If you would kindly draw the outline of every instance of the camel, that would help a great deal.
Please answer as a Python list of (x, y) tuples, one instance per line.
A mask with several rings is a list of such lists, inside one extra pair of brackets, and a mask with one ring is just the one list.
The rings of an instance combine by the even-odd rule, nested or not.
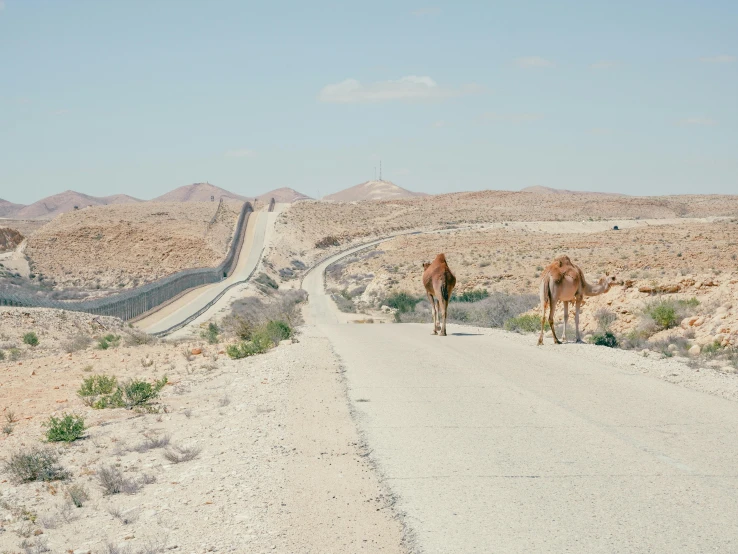
[(540, 288), (540, 296), (543, 313), (541, 320), (541, 330), (538, 341), (538, 345), (542, 345), (546, 316), (546, 309), (550, 306), (548, 319), (555, 344), (561, 344), (556, 335), (554, 324), (554, 315), (557, 303), (562, 300), (564, 307), (564, 327), (563, 338), (565, 343), (567, 339), (568, 307), (570, 302), (575, 302), (575, 315), (576, 343), (582, 343), (579, 326), (580, 309), (584, 302), (584, 297), (596, 296), (602, 294), (607, 293), (617, 280), (615, 276), (610, 276), (608, 272), (593, 285), (587, 282), (581, 269), (569, 259), (566, 255), (555, 258), (551, 263), (542, 273), (542, 278)]
[(422, 277), (422, 281), (426, 291), (427, 296), (432, 308), (434, 321), (434, 329), (432, 335), (438, 335), (440, 330), (440, 336), (446, 336), (446, 323), (448, 303), (454, 287), (456, 283), (456, 279), (447, 264), (445, 255), (442, 253), (437, 255), (432, 263), (427, 262), (423, 263), (424, 271)]

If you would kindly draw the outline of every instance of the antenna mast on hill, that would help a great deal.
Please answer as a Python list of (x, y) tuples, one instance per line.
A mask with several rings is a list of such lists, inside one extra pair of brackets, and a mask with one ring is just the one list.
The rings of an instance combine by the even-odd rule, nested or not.
[(382, 170), (381, 161), (380, 159), (379, 172), (379, 181), (382, 181)]

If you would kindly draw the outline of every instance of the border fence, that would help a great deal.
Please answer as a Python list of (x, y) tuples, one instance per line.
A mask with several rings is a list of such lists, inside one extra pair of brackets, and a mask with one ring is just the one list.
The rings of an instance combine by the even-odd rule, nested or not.
[[(125, 321), (133, 319), (171, 300), (187, 290), (207, 284), (216, 283), (231, 275), (236, 266), (243, 243), (250, 214), (255, 210), (250, 202), (245, 202), (241, 210), (232, 242), (224, 260), (215, 268), (186, 269), (133, 289), (114, 295), (97, 299), (77, 301), (60, 301), (9, 288), (0, 288), (0, 306), (39, 307), (54, 308), (117, 317)], [(272, 197), (268, 211), (273, 211), (275, 202)]]

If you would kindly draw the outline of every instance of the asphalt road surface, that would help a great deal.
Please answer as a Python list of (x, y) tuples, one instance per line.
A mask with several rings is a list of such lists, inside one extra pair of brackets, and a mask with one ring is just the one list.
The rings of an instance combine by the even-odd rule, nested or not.
[(309, 294), (306, 320), (327, 336), (344, 364), (352, 406), (373, 458), (397, 499), (397, 506), (416, 538), (417, 549), (426, 553), (599, 552), (738, 553), (738, 407), (734, 402), (680, 387), (613, 364), (614, 357), (625, 353), (603, 349), (597, 364), (576, 354), (590, 345), (535, 346), (535, 338), (479, 333), (461, 326), (449, 326), (450, 337), (431, 336), (431, 324), (350, 324), (324, 293), (323, 270), (337, 256), (312, 270), (302, 284)]

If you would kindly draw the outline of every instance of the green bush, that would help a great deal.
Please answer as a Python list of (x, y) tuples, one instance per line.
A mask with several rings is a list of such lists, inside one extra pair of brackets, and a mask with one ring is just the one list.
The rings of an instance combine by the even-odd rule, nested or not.
[(487, 289), (479, 289), (477, 290), (466, 291), (458, 295), (453, 295), (450, 300), (452, 302), (468, 302), (466, 303), (476, 302), (488, 297), (489, 297), (489, 293)]
[(660, 329), (668, 329), (676, 326), (679, 322), (679, 318), (677, 310), (677, 303), (672, 300), (658, 300), (647, 305), (643, 312), (652, 319)]
[(619, 346), (619, 343), (616, 337), (612, 332), (608, 331), (594, 333), (591, 338), (591, 343), (600, 346), (604, 346), (612, 348), (615, 348)]
[(265, 328), (262, 327), (252, 333), (251, 340), (231, 345), (226, 348), (226, 353), (233, 359), (239, 359), (263, 353), (269, 350), (274, 343), (271, 337), (265, 332)]
[(123, 400), (126, 407), (130, 408), (144, 405), (155, 399), (168, 381), (166, 376), (160, 380), (156, 381), (152, 384), (146, 381), (140, 380), (131, 380), (124, 384), (122, 389), (123, 395)]
[(271, 339), (275, 346), (281, 341), (288, 339), (292, 336), (292, 330), (288, 324), (282, 321), (269, 321), (266, 325), (264, 330), (267, 336)]
[(115, 377), (102, 375), (94, 375), (84, 379), (82, 384), (77, 393), (80, 397), (87, 398), (106, 394), (110, 394), (116, 389), (117, 381)]
[(168, 381), (166, 376), (152, 384), (146, 381), (135, 379), (120, 385), (115, 378), (101, 375), (87, 377), (78, 391), (78, 395), (84, 399), (86, 404), (95, 409), (118, 408), (139, 408), (148, 406), (150, 402), (157, 398), (159, 393)]
[(111, 347), (113, 348), (117, 347), (120, 343), (121, 337), (117, 335), (109, 334), (98, 339), (97, 349), (106, 350)]
[(4, 361), (6, 357), (4, 351), (0, 350), (0, 361)]
[(32, 347), (34, 347), (38, 345), (39, 344), (39, 340), (35, 332), (29, 332), (25, 334), (24, 334), (22, 338), (23, 342), (28, 345)]
[(73, 414), (63, 414), (61, 418), (50, 416), (48, 420), (42, 424), (47, 428), (46, 435), (47, 442), (71, 442), (78, 439), (83, 436), (85, 428), (83, 417)]
[(26, 482), (64, 480), (70, 475), (58, 463), (58, 454), (52, 450), (43, 448), (35, 448), (16, 453), (11, 455), (9, 460), (5, 463), (4, 468), (16, 481), (24, 483)]
[(383, 304), (387, 305), (388, 307), (396, 309), (400, 313), (414, 312), (416, 304), (422, 300), (421, 298), (417, 298), (405, 292), (396, 292), (384, 299)]
[(201, 332), (201, 337), (206, 340), (210, 344), (215, 344), (219, 342), (219, 338), (220, 330), (216, 323), (210, 322), (207, 329)]
[[(528, 333), (541, 331), (541, 316), (530, 314), (523, 314), (512, 318), (505, 321), (504, 326), (504, 330), (522, 333)], [(546, 330), (550, 328), (548, 323), (546, 320), (545, 325)]]

